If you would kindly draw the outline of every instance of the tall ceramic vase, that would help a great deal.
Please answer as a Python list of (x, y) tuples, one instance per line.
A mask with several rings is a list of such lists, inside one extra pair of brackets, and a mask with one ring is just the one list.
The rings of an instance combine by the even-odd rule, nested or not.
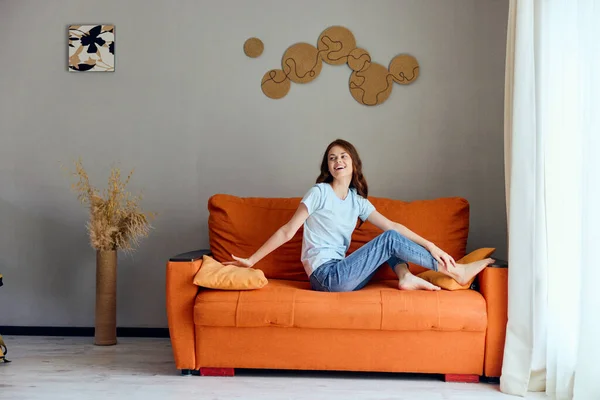
[(117, 269), (117, 250), (97, 250), (96, 275), (96, 294), (95, 317), (95, 333), (94, 344), (101, 346), (114, 345), (117, 343), (116, 334), (116, 291)]

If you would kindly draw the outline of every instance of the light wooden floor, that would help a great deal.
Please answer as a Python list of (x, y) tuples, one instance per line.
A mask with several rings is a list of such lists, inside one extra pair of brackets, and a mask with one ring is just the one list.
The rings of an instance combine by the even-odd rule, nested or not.
[[(491, 399), (515, 399), (499, 392), (498, 385), (445, 383), (437, 377), (396, 374), (378, 374), (284, 371), (236, 370), (236, 377), (216, 377), (180, 376), (175, 368), (168, 339), (121, 338), (117, 346), (107, 347), (92, 346), (92, 338), (74, 338), (7, 336), (5, 340), (9, 348), (8, 358), (14, 362), (0, 365), (0, 400), (77, 399), (93, 400), (98, 399), (156, 400), (241, 399), (260, 400), (283, 399), (342, 399), (346, 400), (371, 399), (397, 399), (449, 400), (460, 399), (482, 400)], [(531, 394), (526, 398), (537, 399), (545, 398), (542, 394)]]

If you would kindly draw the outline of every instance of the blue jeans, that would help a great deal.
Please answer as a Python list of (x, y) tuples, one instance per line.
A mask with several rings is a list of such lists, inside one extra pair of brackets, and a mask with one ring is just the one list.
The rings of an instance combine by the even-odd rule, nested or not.
[(343, 292), (359, 290), (365, 286), (375, 273), (380, 265), (387, 261), (392, 269), (399, 263), (411, 262), (433, 270), (438, 271), (438, 262), (426, 249), (393, 230), (389, 230), (378, 236), (348, 256), (344, 259), (328, 261), (317, 268), (310, 276), (312, 290), (330, 292)]

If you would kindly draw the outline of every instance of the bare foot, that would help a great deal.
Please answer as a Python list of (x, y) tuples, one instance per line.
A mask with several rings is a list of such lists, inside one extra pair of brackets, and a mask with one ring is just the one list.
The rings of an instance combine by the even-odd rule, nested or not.
[(423, 290), (436, 291), (440, 290), (440, 287), (436, 286), (429, 282), (419, 277), (418, 277), (407, 271), (402, 276), (399, 280), (399, 289), (404, 290)]
[(467, 264), (456, 264), (456, 268), (452, 268), (451, 270), (441, 271), (452, 277), (454, 279), (461, 285), (465, 285), (474, 277), (485, 268), (489, 265), (493, 263), (495, 260), (491, 258), (488, 258), (483, 260)]

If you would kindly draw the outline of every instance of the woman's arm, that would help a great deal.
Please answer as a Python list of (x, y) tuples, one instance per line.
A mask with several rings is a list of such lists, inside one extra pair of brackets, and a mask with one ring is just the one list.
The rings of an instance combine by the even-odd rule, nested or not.
[(384, 231), (394, 230), (416, 243), (429, 250), (429, 248), (433, 243), (425, 239), (413, 232), (404, 225), (391, 221), (376, 210), (369, 215), (368, 220), (370, 222), (377, 227)]
[(236, 261), (222, 263), (226, 265), (234, 265), (246, 267), (251, 267), (254, 265), (267, 255), (291, 239), (309, 216), (308, 209), (304, 203), (301, 203), (292, 218), (284, 225), (277, 230), (255, 253), (248, 258), (242, 258), (232, 255), (232, 258)]
[(456, 266), (455, 261), (452, 257), (438, 247), (433, 243), (425, 239), (401, 224), (391, 221), (376, 210), (369, 215), (368, 220), (371, 223), (384, 231), (390, 230), (394, 230), (396, 231), (410, 240), (420, 245), (429, 251), (437, 261), (447, 266)]

